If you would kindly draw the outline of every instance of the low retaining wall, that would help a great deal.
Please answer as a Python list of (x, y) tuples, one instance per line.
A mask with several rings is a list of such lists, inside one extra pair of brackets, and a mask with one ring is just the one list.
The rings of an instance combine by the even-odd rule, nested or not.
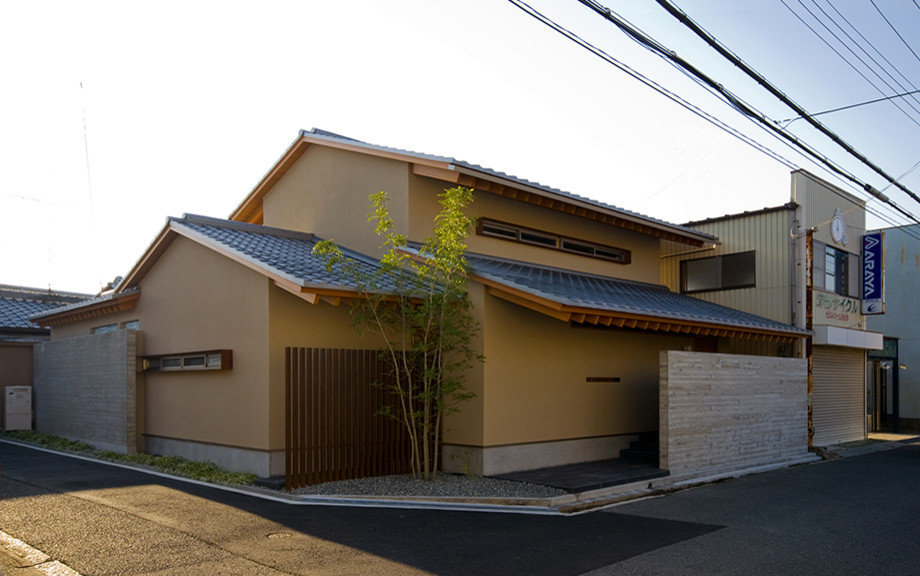
[(670, 471), (671, 479), (720, 475), (756, 467), (808, 460), (807, 360), (798, 359), (672, 351), (662, 351), (660, 358), (660, 467)]
[(138, 449), (137, 394), (137, 357), (140, 352), (142, 337), (136, 330), (119, 330), (112, 332), (35, 344), (33, 362), (34, 367), (33, 402), (36, 431), (87, 442), (98, 448), (133, 454)]

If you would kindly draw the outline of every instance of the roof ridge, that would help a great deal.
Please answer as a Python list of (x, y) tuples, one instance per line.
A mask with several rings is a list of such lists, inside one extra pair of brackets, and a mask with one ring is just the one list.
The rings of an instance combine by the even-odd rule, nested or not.
[(174, 222), (180, 224), (184, 223), (202, 225), (207, 225), (262, 234), (313, 241), (318, 238), (312, 233), (273, 227), (212, 217), (185, 213), (182, 218), (170, 217), (170, 222)]
[(567, 191), (506, 173), (501, 171), (451, 157), (433, 154), (422, 153), (410, 150), (374, 144), (313, 127), (310, 131), (300, 130), (300, 136), (357, 145), (372, 150), (391, 152), (421, 159), (443, 162), (490, 177), (498, 178), (533, 188), (540, 191), (562, 197), (572, 201), (583, 202), (601, 209), (617, 212), (626, 217), (641, 220), (653, 225), (671, 229), (686, 234), (718, 241), (716, 237), (711, 234), (682, 225), (630, 210), (599, 200)]
[(71, 292), (59, 291), (21, 286), (0, 284), (0, 298), (9, 298), (27, 301), (47, 302), (75, 301), (88, 299), (94, 296), (90, 294)]

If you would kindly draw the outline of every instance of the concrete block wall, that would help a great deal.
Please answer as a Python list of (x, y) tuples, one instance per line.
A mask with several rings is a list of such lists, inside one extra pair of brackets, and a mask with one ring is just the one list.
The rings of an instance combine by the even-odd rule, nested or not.
[(137, 361), (142, 341), (141, 333), (134, 330), (120, 330), (112, 332), (83, 336), (37, 344), (34, 349), (33, 407), (36, 431), (87, 442), (98, 448), (124, 453), (135, 453), (138, 446), (137, 411)]
[(788, 464), (809, 459), (807, 432), (807, 362), (803, 359), (717, 354), (662, 350), (660, 357), (660, 467), (670, 471), (671, 478), (716, 476), (762, 466)]

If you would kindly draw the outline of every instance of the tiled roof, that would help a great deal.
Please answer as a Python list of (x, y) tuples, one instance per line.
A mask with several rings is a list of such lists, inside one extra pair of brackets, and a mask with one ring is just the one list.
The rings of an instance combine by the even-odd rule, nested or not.
[(32, 317), (83, 299), (90, 299), (89, 295), (69, 293), (57, 293), (35, 289), (7, 286), (0, 286), (0, 330), (41, 330), (40, 326), (32, 322)]
[[(346, 273), (340, 264), (327, 271), (325, 259), (313, 254), (313, 249), (322, 239), (306, 233), (193, 215), (187, 215), (182, 218), (170, 218), (170, 225), (187, 230), (207, 241), (216, 243), (250, 262), (300, 286), (308, 287), (353, 290), (358, 288), (353, 274)], [(356, 263), (358, 275), (368, 277), (378, 270), (379, 265), (376, 260), (340, 246), (344, 255)], [(383, 286), (382, 289), (392, 289), (392, 286)]]
[(585, 203), (601, 209), (617, 212), (641, 220), (688, 234), (708, 238), (715, 242), (717, 238), (707, 233), (686, 226), (668, 222), (586, 197), (521, 178), (476, 164), (449, 157), (422, 153), (401, 149), (372, 144), (316, 128), (309, 130), (301, 130), (301, 136), (356, 145), (367, 149), (398, 154), (431, 161), (442, 162), (540, 190), (555, 195)]
[(608, 312), (639, 315), (667, 320), (680, 320), (699, 323), (712, 324), (741, 329), (807, 335), (807, 331), (762, 317), (672, 292), (663, 286), (629, 281), (479, 255), (467, 255), (474, 275), (562, 305)]

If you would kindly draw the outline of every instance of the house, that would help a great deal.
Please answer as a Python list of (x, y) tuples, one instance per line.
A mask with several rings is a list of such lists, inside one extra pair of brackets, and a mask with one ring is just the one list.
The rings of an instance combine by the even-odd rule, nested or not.
[(920, 367), (920, 337), (916, 320), (911, 312), (920, 282), (920, 224), (878, 230), (883, 236), (883, 258), (885, 314), (873, 315), (867, 318), (869, 329), (884, 333), (884, 348), (870, 354), (868, 369), (867, 412), (870, 431), (920, 431), (920, 379), (917, 374)]
[[(431, 233), (441, 190), (458, 185), (473, 188), (478, 226), (467, 242), (472, 271), (468, 286), (480, 330), (474, 346), (487, 360), (471, 369), (465, 384), (476, 396), (444, 425), (444, 469), (489, 474), (614, 457), (643, 433), (658, 431), (661, 419), (674, 418), (661, 408), (659, 386), (669, 353), (744, 349), (747, 341), (793, 347), (807, 332), (800, 327), (675, 293), (660, 285), (659, 262), (663, 241), (694, 252), (719, 243), (715, 235), (641, 215), (455, 159), (378, 146), (315, 129), (303, 131), (227, 220), (191, 215), (171, 219), (114, 292), (95, 301), (47, 313), (39, 321), (52, 329), (52, 341), (42, 346), (41, 396), (49, 416), (36, 415), (37, 427), (130, 451), (137, 449), (213, 461), (225, 467), (265, 475), (282, 475), (293, 457), (288, 453), (291, 413), (291, 350), (352, 350), (377, 348), (380, 343), (357, 335), (352, 328), (348, 302), (361, 296), (355, 284), (311, 253), (319, 239), (333, 239), (370, 270), (376, 267), (380, 241), (366, 221), (369, 194), (386, 191), (396, 228), (417, 242)], [(104, 357), (117, 402), (92, 418), (110, 422), (89, 434), (56, 400), (63, 381), (62, 368), (86, 357)], [(87, 372), (77, 377), (69, 368), (71, 403), (98, 405), (99, 374)], [(758, 357), (705, 360), (706, 370), (746, 370), (767, 377), (783, 370), (758, 369)], [(804, 385), (789, 387), (801, 405), (802, 434), (781, 450), (785, 459), (805, 453)], [(789, 362), (764, 347), (763, 361), (792, 366), (791, 378), (804, 378), (804, 364)], [(315, 420), (330, 419), (324, 435), (344, 420), (332, 399)]]
[(867, 317), (861, 313), (860, 247), (865, 228), (865, 202), (803, 170), (792, 173), (790, 202), (782, 206), (690, 223), (686, 225), (719, 237), (721, 245), (690, 251), (670, 242), (662, 257), (662, 277), (667, 285), (681, 293), (808, 329), (813, 335), (793, 347), (785, 343), (722, 342), (732, 352), (752, 352), (751, 345), (761, 352), (809, 359), (809, 435), (812, 446), (823, 446), (866, 438), (866, 369), (867, 351), (882, 349), (882, 334), (867, 330)]
[[(50, 330), (33, 323), (31, 319), (33, 315), (48, 311), (75, 302), (91, 298), (88, 295), (5, 285), (0, 285), (0, 391), (9, 386), (32, 386), (32, 366), (33, 344), (50, 339)], [(5, 429), (4, 411), (0, 411), (0, 429)]]

